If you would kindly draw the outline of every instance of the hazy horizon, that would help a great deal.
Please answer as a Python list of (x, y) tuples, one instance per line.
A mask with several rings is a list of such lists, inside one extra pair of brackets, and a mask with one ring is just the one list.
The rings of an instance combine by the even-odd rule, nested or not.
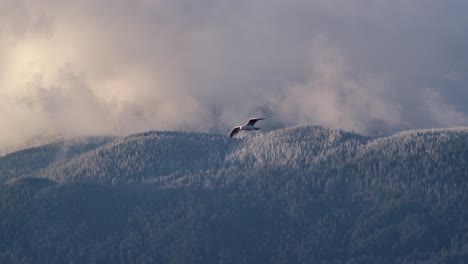
[(177, 0), (173, 1), (127, 0), (78, 1), (30, 0), (0, 0), (0, 146), (0, 150), (17, 146), (39, 135), (68, 135), (111, 134), (122, 135), (151, 129), (203, 131), (214, 127), (229, 128), (253, 116), (266, 116), (270, 125), (294, 125), (306, 123), (362, 132), (378, 129), (391, 129), (463, 126), (468, 125), (467, 87), (468, 57), (468, 39), (466, 33), (468, 2), (453, 0), (378, 1), (300, 0), (203, 1)]

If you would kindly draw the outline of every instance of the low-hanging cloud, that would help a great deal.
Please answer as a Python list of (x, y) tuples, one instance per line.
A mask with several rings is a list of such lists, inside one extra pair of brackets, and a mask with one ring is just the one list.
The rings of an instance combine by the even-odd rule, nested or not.
[(279, 106), (279, 113), (284, 120), (291, 118), (296, 122), (308, 122), (312, 121), (329, 127), (344, 128), (363, 131), (371, 128), (377, 124), (392, 127), (399, 126), (402, 121), (402, 115), (399, 103), (393, 96), (392, 91), (386, 82), (384, 76), (365, 75), (361, 76), (357, 73), (350, 74), (351, 65), (347, 63), (325, 36), (316, 36), (311, 50), (313, 61), (309, 78), (305, 83), (287, 88), (279, 101), (272, 104)]
[(268, 115), (271, 123), (291, 124), (310, 123), (365, 132), (382, 129), (467, 125), (468, 108), (464, 102), (468, 92), (465, 73), (468, 69), (468, 43), (465, 31), (468, 21), (462, 10), (467, 10), (468, 3), (454, 0), (376, 1), (353, 0), (349, 1), (264, 0), (242, 1), (181, 0), (167, 1), (133, 0), (72, 1), (34, 0), (0, 0), (0, 149), (11, 148), (37, 136), (50, 135), (126, 134), (151, 129), (209, 130), (215, 127), (225, 129), (255, 115)]

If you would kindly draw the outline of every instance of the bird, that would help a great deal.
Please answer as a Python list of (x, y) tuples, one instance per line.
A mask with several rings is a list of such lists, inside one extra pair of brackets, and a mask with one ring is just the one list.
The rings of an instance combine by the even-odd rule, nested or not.
[(259, 130), (260, 128), (261, 127), (256, 127), (254, 126), (257, 121), (267, 119), (265, 118), (250, 118), (248, 122), (245, 125), (241, 126), (237, 126), (232, 129), (230, 133), (230, 138), (232, 138), (238, 133), (243, 130), (249, 131), (252, 130)]

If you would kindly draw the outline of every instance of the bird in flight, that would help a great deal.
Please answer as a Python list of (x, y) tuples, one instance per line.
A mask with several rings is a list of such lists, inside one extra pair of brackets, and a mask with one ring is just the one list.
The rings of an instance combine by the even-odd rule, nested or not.
[(254, 126), (257, 121), (267, 119), (265, 118), (251, 118), (245, 125), (241, 126), (237, 126), (232, 129), (230, 133), (230, 138), (234, 137), (236, 134), (243, 130), (249, 131), (252, 130), (259, 130), (260, 128), (261, 127), (256, 127)]

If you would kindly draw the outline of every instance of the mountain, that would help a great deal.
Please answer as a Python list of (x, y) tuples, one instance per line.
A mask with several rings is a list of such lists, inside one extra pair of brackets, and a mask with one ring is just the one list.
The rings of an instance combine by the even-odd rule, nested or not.
[(259, 133), (241, 134), (239, 138), (231, 139), (224, 135), (201, 133), (151, 131), (123, 137), (85, 138), (35, 147), (0, 157), (0, 263), (290, 263), (468, 263), (468, 128), (418, 130), (406, 131), (387, 136), (372, 137), (314, 126), (298, 126)]
[(66, 140), (59, 140), (46, 144), (29, 148), (15, 152), (0, 156), (0, 181), (2, 181), (28, 175), (36, 172), (41, 169), (46, 168), (55, 163), (72, 159), (80, 155), (112, 141), (116, 137), (85, 137)]
[(211, 167), (220, 166), (232, 143), (225, 136), (195, 133), (167, 132), (148, 132), (122, 138), (83, 154), (74, 159), (58, 162), (43, 170), (35, 171), (35, 176), (45, 177), (60, 182), (126, 183), (144, 182), (153, 178), (167, 175), (177, 171), (195, 171)]

